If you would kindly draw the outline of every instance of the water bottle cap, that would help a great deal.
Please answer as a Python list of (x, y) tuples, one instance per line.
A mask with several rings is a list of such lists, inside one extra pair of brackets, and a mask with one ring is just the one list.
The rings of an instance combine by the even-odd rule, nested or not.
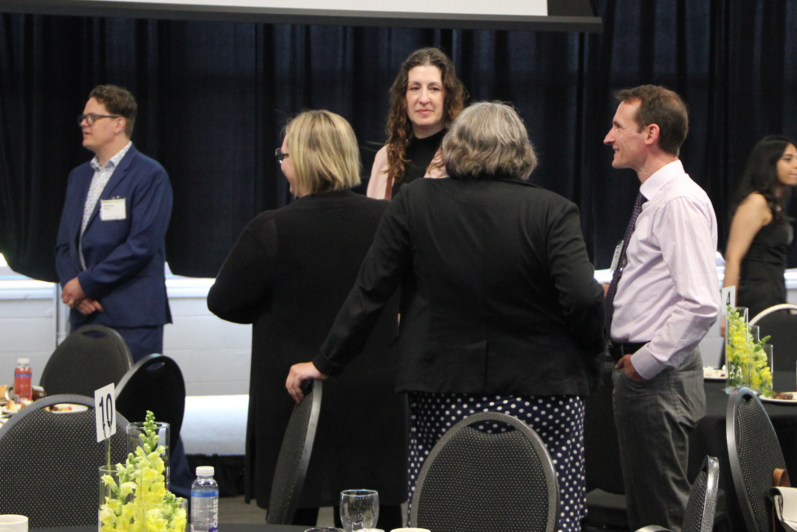
[(198, 466), (196, 469), (196, 475), (199, 476), (213, 476), (215, 471), (213, 466)]
[(29, 358), (18, 358), (17, 361), (18, 364), (29, 364)]

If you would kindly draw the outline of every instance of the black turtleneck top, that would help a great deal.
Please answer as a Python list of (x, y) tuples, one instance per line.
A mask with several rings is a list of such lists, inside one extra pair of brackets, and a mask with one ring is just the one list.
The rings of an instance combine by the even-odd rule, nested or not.
[(399, 191), (402, 185), (424, 177), (428, 168), (441, 145), (443, 139), (448, 129), (444, 129), (439, 132), (427, 137), (421, 139), (414, 137), (408, 142), (405, 157), (410, 160), (405, 165), (404, 174), (398, 182), (394, 182), (392, 192), (392, 197), (395, 198)]

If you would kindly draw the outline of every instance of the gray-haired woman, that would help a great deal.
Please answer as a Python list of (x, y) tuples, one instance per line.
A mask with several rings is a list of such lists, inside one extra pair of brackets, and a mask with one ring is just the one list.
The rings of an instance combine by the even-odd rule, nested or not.
[(523, 123), (514, 110), (505, 104), (482, 102), (464, 110), (442, 142), (449, 179), (418, 180), (407, 185), (388, 207), (356, 282), (318, 355), (309, 363), (293, 365), (285, 385), (295, 400), (300, 401), (302, 380), (340, 374), (348, 362), (360, 353), (385, 302), (401, 284), (400, 360), (396, 389), (410, 393), (410, 487), (411, 491), (425, 456), (449, 426), (475, 412), (498, 411), (513, 414), (536, 430), (554, 456), (561, 493), (560, 530), (577, 531), (586, 511), (583, 451), (583, 398), (597, 387), (604, 336), (603, 294), (587, 256), (576, 206), (562, 197), (525, 182), (537, 163)]

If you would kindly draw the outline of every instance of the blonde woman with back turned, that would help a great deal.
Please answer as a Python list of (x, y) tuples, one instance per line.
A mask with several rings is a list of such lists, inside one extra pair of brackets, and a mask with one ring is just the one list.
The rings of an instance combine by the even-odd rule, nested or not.
[[(281, 387), (291, 365), (313, 357), (318, 351), (357, 274), (388, 203), (371, 199), (348, 190), (361, 182), (359, 150), (353, 130), (345, 119), (328, 111), (306, 111), (287, 124), (285, 140), (275, 154), (297, 200), (288, 206), (260, 214), (245, 228), (222, 267), (208, 296), (208, 309), (223, 319), (238, 323), (253, 324), (249, 408), (246, 447), (246, 499), (255, 498), (259, 506), (267, 509), (276, 461), (293, 403)], [(393, 393), (393, 380), (397, 367), (397, 355), (392, 345), (396, 332), (397, 303), (392, 300), (382, 318), (375, 320), (375, 332), (365, 349), (364, 357), (341, 379), (325, 385), (315, 444), (294, 523), (314, 527), (319, 507), (339, 505), (340, 491), (361, 485), (379, 491), (381, 504), (379, 524), (388, 530), (402, 526), (400, 504), (406, 500), (406, 398)]]

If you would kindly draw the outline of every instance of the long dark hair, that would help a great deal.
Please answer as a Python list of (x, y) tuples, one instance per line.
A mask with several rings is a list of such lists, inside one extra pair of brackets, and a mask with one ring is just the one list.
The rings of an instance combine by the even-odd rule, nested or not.
[(789, 145), (795, 145), (795, 142), (787, 137), (778, 135), (772, 135), (764, 138), (755, 145), (748, 159), (747, 163), (736, 190), (731, 216), (735, 213), (739, 205), (752, 193), (759, 193), (765, 198), (773, 216), (773, 221), (779, 221), (784, 218), (783, 207), (785, 198), (783, 193), (779, 192), (782, 187), (777, 172), (777, 166), (778, 162)]
[(467, 98), (467, 92), (460, 80), (456, 76), (454, 64), (448, 56), (440, 50), (435, 48), (424, 48), (415, 51), (405, 60), (396, 79), (389, 92), (390, 102), (390, 108), (386, 130), (388, 135), (386, 143), (388, 159), (388, 177), (393, 178), (396, 183), (400, 182), (404, 172), (405, 164), (409, 161), (405, 158), (407, 142), (412, 136), (412, 124), (407, 115), (406, 95), (408, 84), (408, 73), (413, 67), (431, 65), (436, 66), (441, 72), (442, 83), (445, 89), (445, 98), (443, 119), (448, 126), (457, 117), (464, 107), (464, 103)]

